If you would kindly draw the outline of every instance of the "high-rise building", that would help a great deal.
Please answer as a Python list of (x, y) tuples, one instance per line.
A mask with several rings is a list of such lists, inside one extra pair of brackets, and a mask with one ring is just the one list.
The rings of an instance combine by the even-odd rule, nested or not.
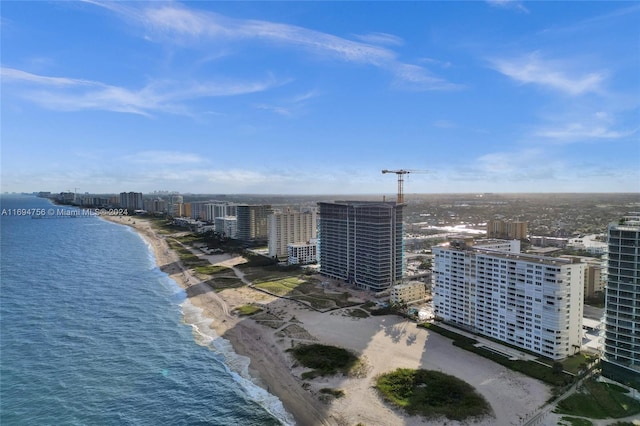
[(537, 256), (519, 253), (519, 244), (514, 244), (511, 248), (499, 247), (505, 243), (478, 242), (473, 245), (453, 240), (449, 245), (434, 247), (434, 280), (433, 299), (435, 315), (450, 323), (522, 348), (552, 359), (562, 359), (578, 351), (581, 346), (583, 306), (583, 274), (584, 264), (578, 260)]
[(515, 239), (521, 240), (527, 238), (528, 230), (528, 222), (518, 221), (490, 220), (487, 224), (487, 238), (492, 238)]
[(320, 273), (331, 278), (345, 281), (357, 287), (375, 292), (383, 291), (398, 283), (403, 278), (403, 205), (392, 202), (354, 201), (340, 201), (333, 203), (319, 202), (319, 243)]
[(243, 241), (258, 240), (266, 240), (268, 237), (268, 216), (273, 212), (270, 205), (236, 205), (237, 229), (236, 238)]
[(133, 211), (134, 210), (141, 210), (144, 208), (143, 201), (143, 194), (139, 192), (121, 192), (120, 195), (120, 207)]
[(622, 383), (630, 383), (636, 388), (640, 387), (640, 213), (634, 213), (608, 226), (608, 256), (607, 279), (605, 294), (604, 353), (602, 359), (602, 375)]
[(170, 201), (168, 207), (168, 211), (171, 216), (176, 217), (182, 217), (184, 214), (183, 208), (184, 200), (182, 195), (178, 194), (171, 194)]
[(144, 210), (150, 213), (166, 213), (168, 209), (168, 205), (166, 201), (160, 198), (150, 199), (144, 200), (143, 204), (144, 206)]
[(269, 225), (268, 244), (269, 252), (269, 256), (281, 259), (288, 258), (288, 252), (287, 246), (291, 243), (304, 243), (317, 238), (317, 210), (313, 208), (301, 212), (288, 209), (284, 211), (275, 212), (268, 217)]

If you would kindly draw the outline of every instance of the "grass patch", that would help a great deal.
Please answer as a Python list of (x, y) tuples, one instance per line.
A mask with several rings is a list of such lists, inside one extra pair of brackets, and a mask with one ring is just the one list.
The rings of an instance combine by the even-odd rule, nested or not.
[(492, 410), (487, 401), (469, 384), (455, 377), (436, 371), (399, 368), (392, 372), (381, 375), (376, 379), (376, 387), (387, 401), (402, 408), (411, 415), (419, 415), (429, 418), (444, 416), (452, 420), (462, 420), (491, 414)]
[(247, 305), (243, 305), (236, 308), (235, 309), (236, 312), (241, 316), (250, 316), (263, 311), (263, 309), (257, 306), (248, 304)]
[(587, 368), (587, 365), (593, 361), (595, 357), (583, 353), (579, 353), (569, 357), (562, 361), (563, 367), (566, 370), (575, 374), (577, 374), (579, 371)]
[(238, 278), (234, 276), (228, 277), (217, 277), (204, 282), (209, 286), (215, 291), (221, 291), (226, 289), (242, 287), (246, 285)]
[(319, 376), (325, 376), (339, 374), (348, 375), (350, 371), (358, 362), (358, 357), (351, 352), (345, 349), (333, 346), (318, 344), (312, 344), (308, 345), (300, 345), (288, 350), (300, 364), (313, 370), (303, 373), (302, 378), (313, 378)]
[(554, 386), (560, 387), (572, 383), (573, 377), (564, 372), (556, 373), (549, 367), (534, 361), (513, 360), (485, 348), (473, 346), (478, 343), (475, 339), (461, 335), (431, 323), (427, 323), (419, 325), (453, 340), (454, 345), (466, 350), (477, 354), (491, 360), (512, 370), (517, 371), (529, 376), (545, 382)]
[(580, 418), (563, 416), (560, 420), (559, 425), (560, 426), (593, 426), (593, 424), (590, 420)]
[(293, 297), (296, 299), (301, 301), (306, 302), (313, 308), (322, 311), (338, 307), (333, 300), (320, 297), (302, 295), (298, 295)]
[(224, 266), (214, 265), (209, 265), (203, 266), (199, 266), (194, 268), (195, 272), (205, 275), (212, 275), (217, 274), (222, 272), (226, 272), (230, 269)]
[(359, 318), (365, 318), (369, 317), (369, 313), (362, 309), (357, 308), (353, 309), (348, 309), (347, 311), (347, 315), (352, 317)]
[(640, 413), (640, 401), (635, 400), (626, 394), (627, 390), (618, 386), (600, 382), (591, 379), (585, 381), (578, 392), (558, 403), (556, 413), (587, 417), (596, 419), (615, 418), (620, 418), (635, 415)]
[(333, 397), (338, 398), (344, 397), (345, 393), (344, 391), (340, 389), (327, 388), (323, 388), (318, 391), (322, 394), (333, 396)]
[(269, 292), (275, 294), (279, 296), (289, 296), (297, 290), (297, 287), (305, 283), (305, 281), (297, 277), (289, 277), (281, 279), (263, 282), (258, 283), (254, 284), (255, 287)]

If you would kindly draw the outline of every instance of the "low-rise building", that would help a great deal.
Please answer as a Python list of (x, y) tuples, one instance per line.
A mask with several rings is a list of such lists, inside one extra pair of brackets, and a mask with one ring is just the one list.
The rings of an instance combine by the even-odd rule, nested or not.
[(566, 255), (562, 255), (563, 258), (576, 259), (585, 264), (584, 275), (584, 298), (591, 298), (604, 291), (606, 282), (606, 268), (602, 259), (583, 256)]
[(305, 243), (301, 242), (297, 243), (291, 243), (287, 245), (287, 254), (288, 252), (287, 260), (288, 264), (309, 264), (316, 263), (318, 259), (317, 252), (317, 240), (312, 240)]
[(427, 294), (426, 290), (426, 286), (424, 282), (417, 281), (413, 281), (393, 286), (391, 289), (390, 298), (391, 303), (396, 304), (411, 304), (424, 302)]

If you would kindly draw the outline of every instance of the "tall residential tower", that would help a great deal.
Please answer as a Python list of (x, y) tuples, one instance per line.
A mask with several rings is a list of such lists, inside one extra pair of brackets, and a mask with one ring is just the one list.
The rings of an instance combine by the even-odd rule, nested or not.
[(333, 203), (323, 202), (319, 203), (319, 241), (320, 273), (328, 277), (345, 281), (359, 288), (377, 292), (383, 291), (398, 283), (403, 275), (403, 205), (392, 202), (352, 201), (339, 201)]
[(605, 311), (604, 352), (602, 360), (602, 375), (622, 383), (629, 383), (640, 389), (640, 213), (634, 213), (623, 218), (617, 223), (610, 224), (608, 228), (608, 260)]
[(288, 208), (283, 211), (276, 211), (268, 217), (269, 225), (268, 245), (269, 251), (269, 256), (280, 259), (284, 259), (288, 257), (288, 244), (293, 243), (307, 243), (317, 238), (317, 208), (314, 207), (298, 211)]

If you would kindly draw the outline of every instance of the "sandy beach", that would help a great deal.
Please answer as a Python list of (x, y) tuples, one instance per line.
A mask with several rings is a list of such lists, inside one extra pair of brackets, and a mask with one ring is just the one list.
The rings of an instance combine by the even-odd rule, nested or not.
[[(296, 302), (273, 297), (247, 287), (214, 291), (183, 267), (176, 253), (170, 250), (163, 236), (156, 233), (148, 220), (136, 217), (108, 217), (110, 221), (133, 227), (153, 248), (158, 266), (182, 287), (193, 305), (203, 309), (203, 315), (212, 319), (211, 326), (218, 335), (228, 340), (237, 353), (251, 358), (250, 371), (255, 383), (277, 396), (298, 425), (453, 425), (462, 424), (487, 425), (519, 425), (539, 409), (550, 396), (550, 389), (541, 382), (510, 370), (481, 357), (453, 346), (450, 340), (418, 327), (413, 322), (394, 316), (356, 318), (341, 310), (321, 313), (309, 309)], [(458, 377), (476, 388), (491, 405), (494, 415), (464, 423), (444, 419), (432, 420), (409, 416), (383, 402), (373, 387), (375, 376), (401, 367), (437, 370)], [(350, 349), (366, 360), (366, 367), (358, 377), (339, 376), (303, 381), (300, 376), (304, 369), (298, 366), (285, 350), (300, 342), (316, 342)], [(262, 321), (233, 314), (233, 308), (252, 302), (263, 305)], [(213, 263), (231, 267), (245, 261), (241, 257), (199, 254)], [(346, 396), (336, 399), (327, 397), (319, 392), (322, 388), (342, 389)]]

